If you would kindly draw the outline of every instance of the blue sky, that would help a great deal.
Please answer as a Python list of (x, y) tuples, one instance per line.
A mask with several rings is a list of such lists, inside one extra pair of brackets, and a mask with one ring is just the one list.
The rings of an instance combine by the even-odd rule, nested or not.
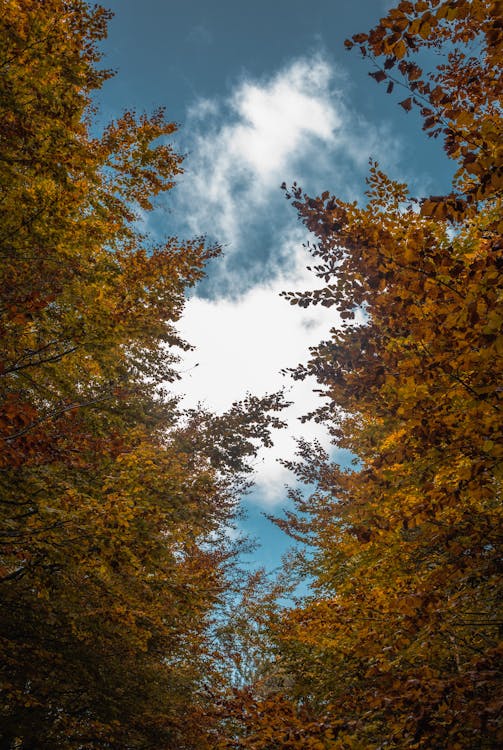
[(256, 486), (245, 502), (249, 519), (242, 526), (260, 539), (262, 545), (251, 557), (252, 562), (275, 568), (289, 541), (262, 516), (263, 511), (278, 513), (286, 503), (285, 484), (294, 481), (276, 459), (292, 455), (295, 435), (327, 442), (323, 430), (314, 425), (301, 425), (297, 418), (317, 403), (310, 383), (292, 384), (278, 372), (306, 359), (308, 347), (323, 339), (338, 321), (333, 309), (293, 309), (278, 296), (282, 290), (313, 288), (318, 283), (306, 269), (310, 259), (301, 245), (307, 238), (279, 188), (282, 182), (297, 181), (312, 194), (326, 189), (345, 199), (363, 200), (369, 158), (377, 159), (389, 176), (408, 182), (414, 195), (441, 193), (448, 188), (452, 172), (439, 143), (422, 135), (416, 113), (405, 113), (396, 103), (408, 95), (400, 91), (390, 96), (368, 76), (373, 64), (344, 49), (344, 38), (369, 29), (392, 3), (382, 0), (313, 0), (310, 4), (296, 0), (256, 0), (252, 3), (223, 0), (114, 0), (105, 4), (115, 12), (104, 47), (105, 64), (118, 72), (97, 97), (101, 119), (106, 122), (126, 109), (148, 110), (164, 105), (168, 117), (180, 124), (173, 144), (186, 155), (185, 172), (174, 191), (161, 200), (154, 215), (146, 217), (146, 225), (154, 235), (190, 237), (201, 233), (223, 245), (224, 255), (213, 263), (207, 278), (189, 301), (180, 328), (196, 349), (184, 359), (182, 389), (187, 405), (201, 401), (219, 412), (250, 391), (258, 395), (285, 386), (294, 404), (288, 414), (289, 428), (277, 436), (276, 445), (257, 459)]

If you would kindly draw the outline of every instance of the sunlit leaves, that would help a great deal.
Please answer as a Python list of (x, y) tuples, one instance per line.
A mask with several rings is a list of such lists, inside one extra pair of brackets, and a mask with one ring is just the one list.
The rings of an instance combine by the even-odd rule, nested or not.
[[(395, 82), (395, 64), (403, 79), (397, 80), (418, 95), (401, 101), (400, 105), (409, 112), (413, 104), (419, 107), (424, 121), (424, 129), (433, 137), (443, 133), (446, 152), (460, 164), (456, 182), (457, 191), (466, 196), (468, 205), (501, 194), (502, 183), (501, 80), (496, 74), (501, 56), (503, 34), (500, 21), (503, 8), (499, 0), (464, 0), (458, 2), (427, 0), (422, 2), (400, 3), (387, 14), (369, 34), (356, 34), (345, 44), (349, 49), (357, 42), (365, 55), (370, 54), (376, 62), (382, 55), (386, 57), (382, 68), (370, 74), (378, 83), (389, 77)], [(438, 49), (446, 43), (453, 43), (446, 54), (446, 60), (434, 70), (424, 70), (414, 60), (414, 55), (423, 48)]]
[(207, 748), (217, 711), (204, 698), (206, 688), (218, 692), (225, 682), (212, 641), (213, 616), (225, 593), (226, 575), (236, 552), (227, 534), (243, 479), (259, 443), (270, 444), (269, 427), (281, 425), (274, 413), (283, 408), (279, 396), (247, 400), (217, 418), (199, 409), (183, 416), (165, 389), (176, 376), (176, 352), (189, 347), (176, 332), (186, 289), (202, 277), (206, 263), (219, 252), (202, 241), (180, 242), (174, 237), (157, 246), (142, 233), (140, 219), (158, 193), (172, 188), (182, 162), (166, 141), (176, 128), (159, 111), (150, 116), (127, 111), (98, 136), (92, 121), (91, 95), (110, 74), (98, 71), (98, 44), (105, 34), (109, 13), (79, 0), (4, 0), (0, 15), (0, 238), (0, 328), (2, 343), (0, 362), (0, 666), (1, 682), (0, 745), (8, 750), (38, 748)]
[[(501, 26), (497, 21), (499, 2), (398, 2), (368, 35), (356, 35), (346, 45), (360, 44), (382, 67), (370, 74), (377, 81), (403, 82), (413, 94), (399, 103), (407, 112), (419, 104), (428, 131), (443, 130), (447, 154), (461, 163), (452, 194), (417, 200), (371, 165), (367, 206), (344, 203), (327, 192), (316, 198), (304, 194), (296, 184), (288, 194), (306, 227), (313, 233), (314, 272), (324, 285), (313, 292), (285, 294), (291, 304), (307, 307), (318, 302), (335, 307), (344, 323), (293, 372), (298, 379), (314, 376), (326, 401), (312, 416), (327, 425), (337, 447), (352, 451), (357, 466), (343, 470), (313, 446), (299, 444), (299, 461), (287, 463), (312, 490), (310, 497), (292, 493), (299, 512), (276, 522), (294, 538), (310, 543), (313, 555), (300, 558), (298, 567), (313, 578), (313, 593), (303, 605), (290, 610), (272, 626), (280, 667), (288, 678), (277, 690), (291, 706), (308, 706), (332, 732), (328, 748), (498, 748), (503, 740), (499, 678), (501, 663), (501, 537), (503, 322), (500, 168), (500, 88), (493, 75), (494, 57), (501, 48)], [(427, 76), (412, 57), (423, 46), (447, 50), (447, 62)], [(465, 57), (465, 47), (476, 39), (482, 44), (476, 57)], [(248, 747), (262, 747), (252, 728)], [(277, 727), (275, 739), (284, 738), (283, 727)]]

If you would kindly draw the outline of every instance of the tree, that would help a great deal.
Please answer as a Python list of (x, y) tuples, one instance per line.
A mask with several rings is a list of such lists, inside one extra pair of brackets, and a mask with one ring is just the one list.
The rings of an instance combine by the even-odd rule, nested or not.
[(281, 406), (278, 396), (248, 400), (218, 418), (199, 411), (183, 415), (165, 388), (176, 376), (176, 351), (188, 347), (175, 331), (187, 288), (203, 276), (205, 264), (219, 252), (201, 239), (155, 245), (138, 227), (139, 212), (151, 210), (156, 195), (172, 187), (182, 162), (166, 140), (176, 130), (160, 110), (150, 117), (127, 112), (98, 137), (92, 135), (92, 94), (111, 74), (97, 68), (109, 13), (80, 0), (3, 0), (0, 18), (0, 227), (1, 239), (0, 486), (0, 672), (2, 688), (0, 747), (6, 750), (38, 748), (211, 748), (210, 731), (215, 720), (206, 690), (220, 691), (224, 681), (212, 643), (214, 611), (225, 593), (227, 572), (236, 554), (225, 533), (257, 444), (269, 442), (269, 427), (281, 424), (274, 414)]
[[(290, 682), (275, 699), (317, 714), (333, 732), (323, 745), (304, 738), (291, 747), (469, 749), (496, 748), (502, 745), (501, 705), (501, 545), (503, 313), (501, 234), (501, 91), (495, 62), (501, 57), (501, 2), (424, 0), (397, 3), (369, 34), (356, 34), (347, 46), (360, 45), (362, 53), (374, 59), (378, 69), (370, 74), (378, 81), (388, 79), (388, 92), (400, 81), (410, 92), (400, 105), (406, 110), (419, 105), (427, 132), (444, 136), (446, 152), (460, 164), (451, 194), (418, 201), (410, 197), (406, 186), (390, 180), (373, 164), (370, 169), (367, 206), (344, 202), (326, 192), (313, 199), (295, 185), (287, 194), (316, 241), (310, 246), (324, 289), (286, 295), (292, 304), (335, 306), (345, 324), (311, 352), (310, 361), (295, 370), (295, 378), (316, 377), (326, 399), (312, 416), (327, 425), (337, 445), (354, 453), (356, 467), (347, 471), (334, 464), (319, 446), (300, 442), (299, 460), (288, 462), (302, 480), (317, 487), (307, 500), (297, 494), (297, 512), (278, 524), (313, 547), (312, 561), (303, 563), (314, 580), (312, 596), (301, 606), (287, 611), (273, 630), (278, 656)], [(423, 47), (441, 49), (445, 63), (427, 74), (420, 68), (419, 55)], [(241, 747), (279, 747), (287, 721), (277, 728), (269, 745), (261, 745), (249, 729)]]

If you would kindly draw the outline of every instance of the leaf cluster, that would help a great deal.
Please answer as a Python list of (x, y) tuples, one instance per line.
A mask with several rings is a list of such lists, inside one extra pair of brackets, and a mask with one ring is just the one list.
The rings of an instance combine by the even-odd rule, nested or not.
[(183, 415), (166, 388), (176, 375), (177, 352), (188, 348), (176, 330), (187, 290), (202, 277), (207, 262), (220, 252), (199, 239), (183, 243), (174, 237), (157, 246), (141, 232), (140, 216), (153, 207), (156, 195), (173, 187), (182, 163), (167, 141), (175, 129), (160, 110), (151, 116), (127, 112), (97, 136), (93, 127), (92, 94), (111, 74), (99, 69), (99, 48), (110, 13), (77, 0), (3, 0), (0, 15), (0, 333), (0, 683), (0, 746), (6, 750), (108, 748), (204, 748), (216, 715), (206, 691), (221, 691), (225, 679), (213, 643), (215, 611), (225, 597), (228, 576), (236, 553), (226, 531), (235, 516), (238, 495), (259, 441), (268, 445), (270, 427), (281, 424), (273, 413), (283, 408), (279, 396), (247, 400), (219, 418), (199, 410)]
[[(379, 68), (370, 74), (378, 81), (400, 82), (411, 91), (402, 108), (420, 107), (427, 132), (443, 134), (446, 151), (460, 166), (450, 195), (411, 199), (406, 186), (391, 180), (371, 163), (366, 206), (345, 202), (327, 192), (312, 198), (295, 185), (286, 193), (314, 238), (309, 245), (321, 289), (284, 294), (292, 305), (334, 307), (342, 321), (292, 374), (296, 379), (315, 378), (324, 401), (310, 417), (326, 424), (335, 445), (355, 456), (354, 468), (341, 468), (319, 446), (300, 441), (298, 459), (286, 461), (310, 491), (291, 493), (297, 509), (276, 522), (295, 539), (310, 544), (313, 553), (299, 558), (299, 569), (313, 580), (313, 593), (270, 625), (277, 660), (274, 666), (284, 677), (271, 696), (242, 697), (235, 748), (309, 747), (335, 750), (397, 748), (472, 750), (500, 748), (502, 741), (501, 667), (503, 622), (501, 581), (503, 448), (503, 301), (501, 223), (501, 88), (497, 72), (501, 51), (501, 3), (482, 0), (424, 0), (397, 3), (369, 34), (357, 34), (347, 44), (373, 59)], [(419, 55), (425, 48), (444, 53), (446, 62), (431, 72), (423, 72)], [(468, 46), (477, 45), (477, 52), (468, 57)]]

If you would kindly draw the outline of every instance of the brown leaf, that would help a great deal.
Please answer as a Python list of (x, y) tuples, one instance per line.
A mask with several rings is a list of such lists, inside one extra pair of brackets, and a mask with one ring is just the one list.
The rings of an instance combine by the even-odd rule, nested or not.
[(379, 83), (386, 79), (387, 77), (385, 73), (381, 70), (380, 70), (373, 72), (369, 73), (370, 76)]

